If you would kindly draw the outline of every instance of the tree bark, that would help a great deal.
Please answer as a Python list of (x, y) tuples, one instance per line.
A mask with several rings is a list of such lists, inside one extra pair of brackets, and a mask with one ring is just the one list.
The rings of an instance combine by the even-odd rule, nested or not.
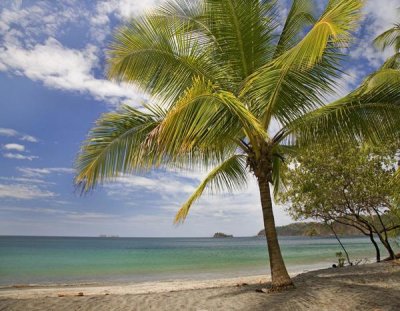
[(376, 251), (376, 261), (379, 262), (380, 262), (381, 258), (380, 260), (380, 250), (378, 245), (374, 239), (373, 232), (371, 231), (370, 230), (369, 235), (370, 239), (374, 246)]
[(271, 194), (268, 179), (263, 176), (257, 176), (259, 186), (263, 216), (265, 232), (267, 243), (270, 262), (272, 290), (278, 290), (287, 287), (293, 286), (293, 282), (290, 278), (283, 260), (277, 236), (272, 206)]

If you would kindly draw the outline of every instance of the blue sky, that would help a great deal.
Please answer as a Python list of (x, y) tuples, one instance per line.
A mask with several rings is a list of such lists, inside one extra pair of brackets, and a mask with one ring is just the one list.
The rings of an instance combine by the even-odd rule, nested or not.
[[(0, 4), (0, 227), (0, 234), (49, 235), (83, 235), (116, 234), (122, 236), (208, 236), (219, 230), (239, 236), (254, 235), (263, 227), (258, 193), (254, 181), (250, 182), (247, 191), (232, 195), (207, 196), (194, 206), (185, 224), (177, 227), (172, 224), (173, 217), (179, 206), (199, 182), (205, 172), (185, 172), (156, 171), (144, 176), (133, 176), (125, 177), (112, 184), (106, 184), (84, 198), (76, 193), (73, 184), (73, 162), (82, 141), (95, 120), (103, 113), (115, 109), (121, 102), (138, 106), (148, 97), (132, 86), (107, 81), (104, 76), (105, 52), (114, 28), (155, 5), (156, 1), (140, 0), (81, 1), (77, 0), (50, 1), (2, 0)], [(351, 47), (346, 65), (346, 72), (338, 82), (338, 94), (343, 94), (355, 87), (361, 78), (381, 64), (386, 56), (373, 48), (371, 42), (375, 35), (390, 27), (397, 20), (396, 9), (399, 5), (397, 0), (367, 0), (364, 12), (364, 20)], [(282, 207), (276, 206), (275, 210), (278, 226), (292, 221)], [(283, 17), (287, 11), (283, 2), (280, 13)]]

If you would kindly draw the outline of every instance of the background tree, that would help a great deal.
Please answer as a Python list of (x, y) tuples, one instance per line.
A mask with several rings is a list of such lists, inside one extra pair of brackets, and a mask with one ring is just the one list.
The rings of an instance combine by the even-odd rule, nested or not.
[[(258, 183), (269, 255), (273, 289), (292, 285), (282, 257), (275, 228), (270, 185), (278, 189), (283, 156), (292, 150), (292, 146), (316, 139), (322, 134), (338, 137), (366, 137), (377, 141), (398, 125), (400, 90), (395, 86), (400, 77), (376, 84), (385, 71), (374, 73), (357, 90), (330, 104), (326, 103), (325, 96), (334, 93), (335, 80), (340, 74), (343, 52), (351, 40), (351, 33), (357, 27), (363, 0), (329, 0), (320, 17), (314, 17), (312, 1), (294, 0), (285, 21), (279, 28), (276, 1), (242, 0), (220, 0), (186, 1), (167, 1), (156, 10), (133, 20), (117, 32), (109, 51), (109, 78), (136, 84), (153, 97), (143, 110), (125, 106), (116, 112), (103, 115), (92, 130), (78, 157), (76, 183), (85, 191), (91, 190), (96, 184), (113, 179), (121, 174), (142, 172), (155, 167), (170, 167), (182, 169), (198, 168), (211, 171), (194, 193), (177, 213), (176, 222), (184, 221), (192, 205), (205, 191), (236, 190), (245, 186), (250, 173), (256, 177)], [(279, 126), (279, 131), (271, 133), (271, 126)]]
[(375, 147), (370, 147), (366, 145), (335, 144), (331, 142), (326, 142), (313, 145), (298, 152), (295, 157), (290, 160), (294, 164), (286, 171), (287, 191), (280, 194), (280, 201), (290, 203), (289, 213), (297, 219), (302, 218), (312, 218), (327, 221), (332, 221), (355, 227), (362, 233), (370, 238), (376, 250), (376, 259), (380, 262), (380, 250), (373, 237), (376, 235), (387, 250), (391, 259), (396, 258), (389, 239), (389, 232), (396, 229), (400, 228), (400, 223), (396, 215), (399, 210), (394, 199), (397, 191), (397, 186), (390, 182), (394, 175), (397, 165), (397, 149), (394, 143)]

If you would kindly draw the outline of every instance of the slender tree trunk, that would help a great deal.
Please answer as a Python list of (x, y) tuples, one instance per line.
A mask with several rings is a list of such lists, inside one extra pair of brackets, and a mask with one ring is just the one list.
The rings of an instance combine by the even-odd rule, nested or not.
[(378, 232), (377, 233), (380, 239), (387, 250), (389, 254), (389, 255), (392, 260), (396, 258), (395, 254), (392, 248), (388, 239), (388, 236), (386, 227), (384, 223), (378, 210), (374, 208), (374, 210), (379, 220), (383, 230), (384, 236), (382, 236), (382, 233)]
[(396, 258), (395, 254), (388, 240), (382, 237), (382, 234), (378, 233), (377, 234), (378, 236), (383, 245), (387, 250), (389, 254), (389, 258), (392, 260)]
[(263, 176), (257, 176), (259, 186), (263, 216), (264, 224), (270, 262), (271, 273), (272, 283), (272, 290), (278, 290), (286, 287), (293, 286), (292, 280), (290, 278), (283, 260), (278, 240), (275, 226), (270, 189), (268, 179)]
[(333, 227), (333, 225), (329, 225), (328, 223), (328, 225), (333, 233), (334, 233), (335, 237), (343, 250), (345, 253), (347, 260), (348, 264), (351, 265), (352, 265), (351, 261), (350, 260), (349, 255), (347, 251), (341, 241)]
[(376, 252), (376, 261), (379, 262), (380, 262), (381, 258), (380, 260), (380, 251), (379, 247), (374, 238), (372, 230), (371, 232), (370, 230), (369, 235), (370, 239), (375, 248)]

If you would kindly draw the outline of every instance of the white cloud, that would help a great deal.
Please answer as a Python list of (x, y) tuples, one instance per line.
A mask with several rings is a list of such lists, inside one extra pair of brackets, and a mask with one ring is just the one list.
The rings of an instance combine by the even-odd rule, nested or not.
[(392, 51), (388, 50), (384, 52), (379, 51), (373, 47), (372, 43), (375, 37), (386, 30), (392, 27), (394, 24), (399, 22), (399, 12), (398, 8), (400, 7), (398, 0), (382, 0), (378, 1), (370, 0), (366, 2), (364, 9), (365, 17), (365, 21), (363, 25), (363, 35), (357, 39), (356, 47), (352, 49), (350, 55), (355, 59), (363, 58), (367, 60), (369, 65), (370, 66), (375, 69), (381, 65), (387, 57), (393, 53)]
[(142, 99), (135, 88), (125, 83), (117, 84), (104, 79), (98, 79), (94, 77), (93, 70), (98, 64), (99, 59), (96, 54), (97, 50), (93, 45), (89, 45), (83, 50), (70, 49), (63, 46), (60, 42), (53, 38), (48, 38), (44, 44), (36, 44), (31, 49), (26, 49), (16, 45), (11, 45), (6, 47), (0, 48), (0, 62), (6, 67), (8, 71), (17, 74), (21, 74), (35, 81), (39, 81), (48, 87), (63, 90), (90, 94), (97, 99), (115, 103), (121, 100), (133, 100), (138, 101)]
[(18, 134), (18, 132), (16, 130), (7, 128), (0, 128), (0, 135), (2, 136), (6, 136), (10, 137), (17, 136)]
[(157, 4), (163, 2), (160, 0), (146, 0), (142, 1), (122, 0), (117, 0), (119, 1), (114, 1), (114, 5), (116, 9), (117, 14), (121, 17), (126, 20), (134, 16), (141, 14), (146, 11), (152, 8)]
[(51, 183), (40, 179), (34, 178), (16, 177), (0, 177), (0, 180), (4, 180), (10, 182), (27, 183), (45, 184), (53, 184)]
[(4, 158), (20, 160), (27, 160), (31, 161), (38, 158), (37, 156), (29, 156), (21, 154), (15, 153), (4, 153), (3, 156)]
[(4, 207), (0, 207), (0, 211), (7, 212), (26, 212), (33, 213), (31, 212), (38, 213), (45, 213), (54, 214), (58, 213), (63, 212), (62, 210), (46, 208), (38, 208), (28, 207), (8, 206), (2, 206)]
[(47, 175), (54, 174), (71, 174), (75, 172), (76, 171), (72, 168), (59, 167), (47, 168), (38, 168), (22, 167), (18, 167), (17, 170), (22, 173), (23, 176), (28, 177), (43, 177)]
[(25, 200), (38, 199), (55, 197), (57, 195), (54, 193), (46, 190), (40, 189), (37, 185), (15, 184), (0, 184), (0, 198), (7, 198)]
[(188, 194), (193, 192), (195, 188), (186, 182), (181, 181), (176, 178), (170, 177), (165, 174), (153, 173), (151, 177), (135, 176), (126, 176), (118, 178), (115, 182), (105, 185), (106, 190), (108, 195), (118, 197), (130, 195), (134, 192), (146, 190), (151, 192), (152, 191), (162, 196), (164, 195), (173, 196), (179, 194)]
[(23, 152), (25, 150), (25, 146), (20, 144), (12, 143), (8, 143), (10, 144), (5, 144), (3, 147), (3, 149), (8, 150), (15, 150), (21, 152)]
[(33, 142), (34, 143), (38, 142), (37, 138), (34, 137), (29, 135), (23, 135), (20, 139), (23, 141)]
[(8, 6), (5, 4), (0, 12), (0, 31), (5, 42), (22, 44), (29, 47), (42, 37), (52, 36), (58, 32), (63, 32), (62, 26), (72, 22), (77, 24), (90, 14), (87, 10), (83, 10), (78, 1), (73, 0), (55, 2), (37, 1), (31, 4), (25, 3), (23, 8), (14, 5)]
[[(145, 95), (133, 86), (125, 83), (118, 84), (95, 76), (95, 69), (103, 70), (100, 60), (103, 51), (102, 42), (111, 32), (109, 16), (124, 19), (152, 5), (155, 1), (141, 1), (113, 0), (97, 2), (94, 6), (96, 13), (92, 14), (93, 3), (83, 4), (77, 1), (52, 5), (44, 3), (39, 3), (19, 9), (15, 7), (4, 8), (0, 13), (0, 65), (0, 71), (5, 71), (17, 75), (23, 75), (32, 80), (42, 82), (46, 87), (90, 95), (99, 100), (115, 104), (125, 101), (135, 105), (144, 99)], [(70, 23), (79, 24), (90, 28), (91, 39), (87, 41), (85, 47), (77, 49), (68, 48), (56, 39)], [(29, 136), (24, 138), (29, 141)]]
[(54, 215), (58, 215), (64, 219), (67, 219), (77, 221), (89, 221), (104, 220), (106, 219), (109, 220), (117, 217), (114, 215), (104, 213), (90, 212), (73, 211), (65, 210), (59, 208), (55, 209), (51, 208), (43, 208), (27, 207), (9, 206), (0, 207), (0, 212), (15, 212), (30, 213)]
[[(13, 129), (7, 128), (0, 128), (0, 136), (12, 137), (16, 137), (21, 140), (23, 141), (34, 142), (32, 143), (38, 142), (38, 139), (36, 137), (29, 135), (24, 134), (17, 131)], [(1, 55), (0, 57), (1, 59)], [(0, 70), (1, 72), (1, 68)]]
[[(145, 190), (150, 201), (140, 202), (139, 206), (145, 204), (153, 208), (159, 208), (166, 211), (170, 214), (170, 221), (179, 208), (189, 197), (193, 192), (201, 179), (205, 176), (205, 172), (153, 172), (149, 177), (135, 176), (126, 176), (118, 179), (114, 182), (104, 186), (108, 195), (112, 198), (126, 201), (128, 196), (131, 199), (140, 197)], [(259, 222), (261, 213), (260, 199), (258, 185), (253, 177), (249, 174), (249, 180), (248, 187), (239, 192), (233, 193), (225, 193), (210, 195), (206, 191), (200, 199), (194, 203), (189, 214), (188, 219), (201, 219), (205, 221), (210, 218), (224, 222), (232, 222), (242, 218), (252, 218), (257, 219), (257, 223), (262, 229), (262, 222)], [(292, 222), (292, 220), (281, 206), (274, 206), (277, 225), (283, 225)], [(131, 205), (138, 206), (136, 200), (132, 200)], [(185, 181), (180, 177), (185, 176)]]

